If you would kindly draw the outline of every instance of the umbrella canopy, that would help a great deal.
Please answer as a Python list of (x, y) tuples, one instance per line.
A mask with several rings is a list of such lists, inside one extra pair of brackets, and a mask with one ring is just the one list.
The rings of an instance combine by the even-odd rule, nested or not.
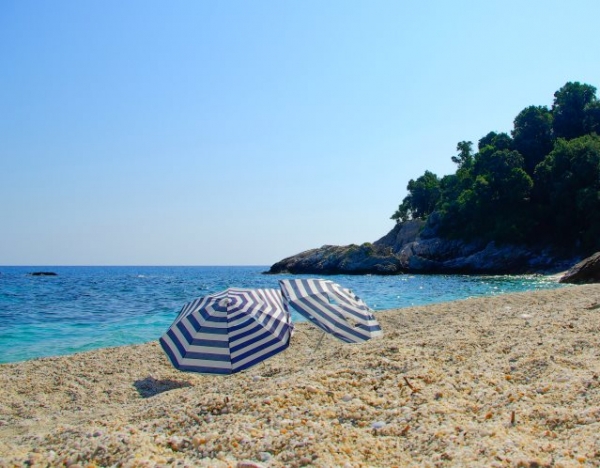
[(179, 370), (215, 374), (231, 374), (248, 368), (288, 348), (293, 327), (290, 316), (284, 309), (280, 291), (273, 289), (247, 289), (231, 288), (222, 292), (202, 297), (184, 305), (178, 316), (168, 330), (159, 340), (162, 347), (174, 366)]
[(326, 332), (347, 343), (359, 343), (382, 335), (381, 327), (374, 317), (371, 309), (361, 300), (349, 290), (329, 280), (312, 279), (279, 280), (284, 300), (284, 306), (288, 312), (295, 311), (302, 315)]

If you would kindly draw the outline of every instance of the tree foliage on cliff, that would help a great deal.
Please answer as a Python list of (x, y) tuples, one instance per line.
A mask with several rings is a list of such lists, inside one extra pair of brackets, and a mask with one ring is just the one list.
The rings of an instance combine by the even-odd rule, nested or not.
[(416, 218), (426, 219), (434, 211), (438, 213), (439, 232), (448, 237), (512, 243), (541, 243), (570, 248), (577, 247), (586, 252), (600, 250), (600, 138), (597, 133), (600, 129), (600, 102), (597, 98), (595, 86), (570, 81), (555, 93), (552, 107), (530, 106), (524, 109), (514, 118), (512, 134), (490, 132), (479, 140), (476, 153), (471, 142), (461, 141), (457, 146), (457, 153), (451, 160), (458, 165), (456, 172), (441, 178), (429, 171), (407, 184), (408, 193), (392, 217), (398, 222)]

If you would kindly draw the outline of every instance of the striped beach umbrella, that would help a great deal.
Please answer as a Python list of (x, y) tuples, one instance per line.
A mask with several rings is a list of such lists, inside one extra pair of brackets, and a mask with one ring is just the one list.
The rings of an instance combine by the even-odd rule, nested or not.
[(179, 370), (213, 374), (232, 374), (248, 368), (288, 348), (293, 327), (290, 316), (283, 307), (281, 292), (275, 289), (251, 289), (231, 288), (224, 291), (197, 299), (184, 305), (174, 322), (163, 336), (159, 340), (162, 347), (174, 366)]
[(292, 279), (279, 281), (284, 300), (284, 307), (290, 312), (295, 311), (326, 332), (347, 343), (359, 343), (383, 335), (380, 325), (374, 317), (372, 311), (365, 303), (349, 290), (330, 280), (314, 279)]

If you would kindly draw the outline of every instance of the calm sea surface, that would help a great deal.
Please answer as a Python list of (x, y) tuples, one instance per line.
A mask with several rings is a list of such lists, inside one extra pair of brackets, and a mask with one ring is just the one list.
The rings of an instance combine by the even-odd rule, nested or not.
[[(262, 275), (268, 267), (6, 267), (0, 266), (0, 362), (11, 362), (46, 356), (61, 355), (104, 347), (141, 343), (158, 339), (171, 324), (184, 303), (196, 298), (232, 287), (255, 288), (278, 288), (278, 280), (293, 277), (284, 275)], [(562, 287), (554, 279), (541, 276), (455, 276), (433, 275), (365, 276), (338, 275), (327, 278), (351, 289), (375, 310), (406, 307), (467, 298), (530, 290)], [(58, 276), (30, 276), (35, 271), (54, 271)], [(301, 317), (292, 317), (299, 322)]]

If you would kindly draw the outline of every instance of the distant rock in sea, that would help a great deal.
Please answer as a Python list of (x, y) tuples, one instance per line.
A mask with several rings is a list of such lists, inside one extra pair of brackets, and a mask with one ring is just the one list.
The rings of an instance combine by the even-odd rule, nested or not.
[(48, 271), (37, 271), (35, 272), (31, 272), (30, 275), (33, 276), (57, 276), (57, 273)]

